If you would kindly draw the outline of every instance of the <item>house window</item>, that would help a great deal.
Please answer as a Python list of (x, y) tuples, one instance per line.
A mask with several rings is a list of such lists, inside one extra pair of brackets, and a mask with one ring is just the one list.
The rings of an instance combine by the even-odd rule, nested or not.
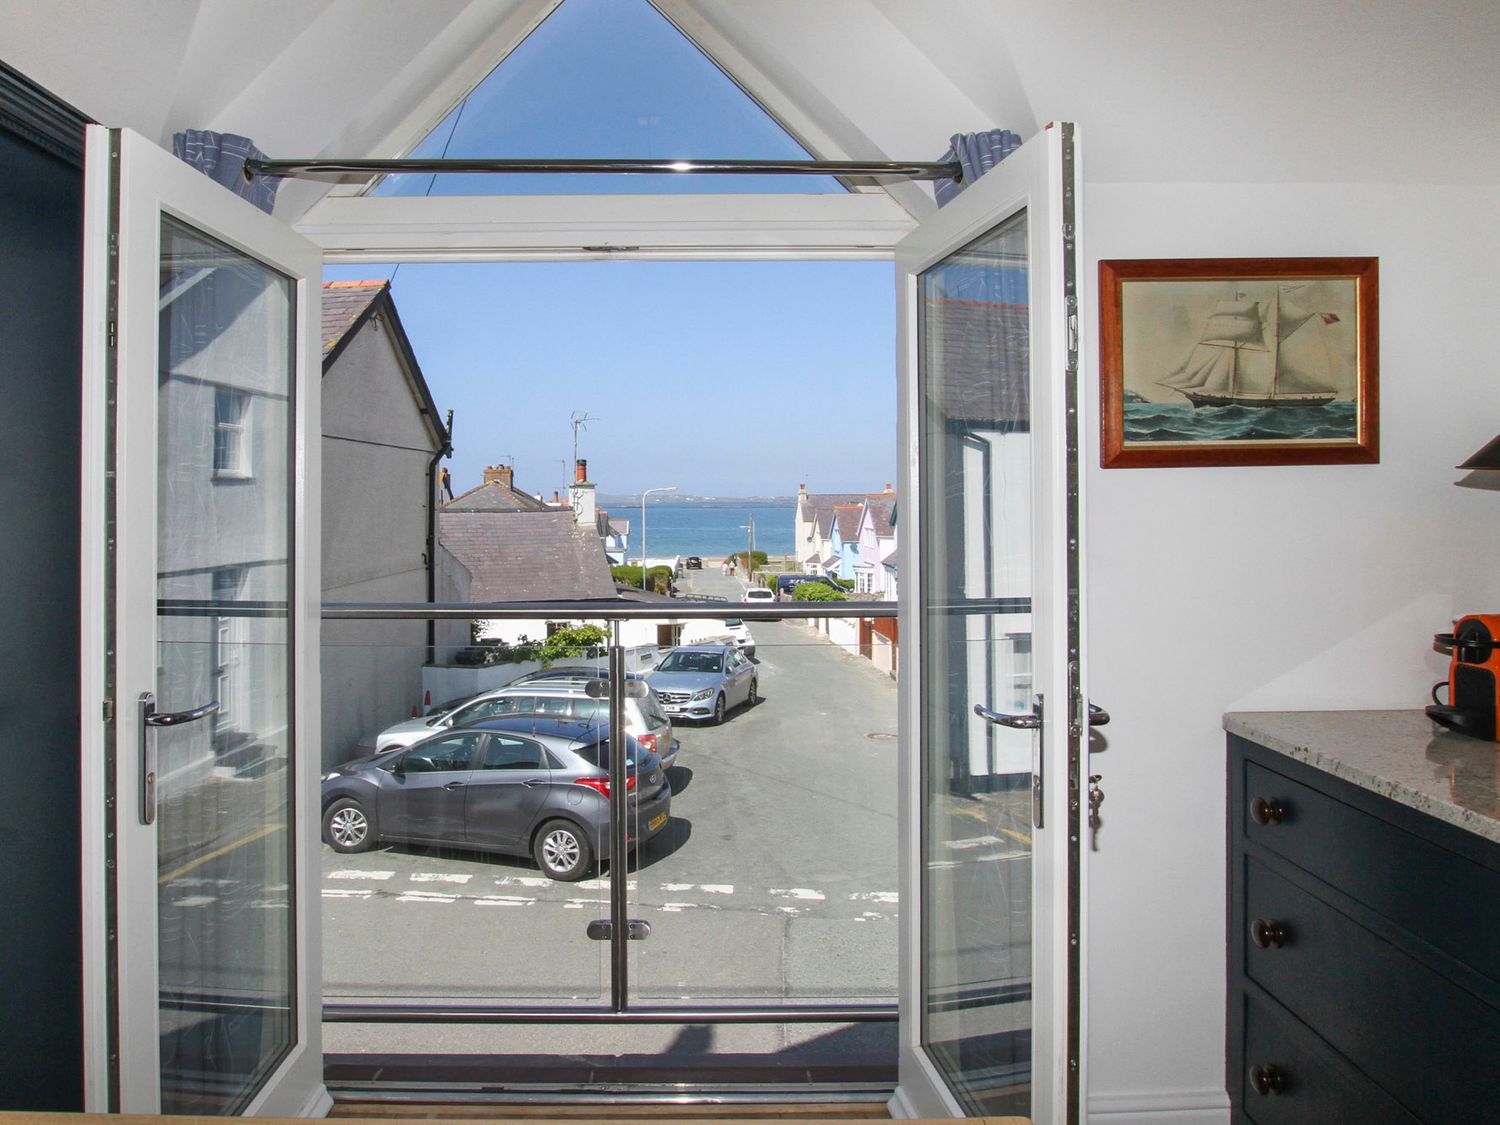
[(249, 459), (245, 441), (246, 418), (250, 396), (242, 392), (220, 388), (215, 391), (214, 426), (214, 453), (213, 468), (215, 477), (244, 479), (250, 476)]
[(856, 587), (856, 592), (863, 594), (868, 594), (873, 593), (873, 571), (866, 569), (856, 569), (855, 575)]

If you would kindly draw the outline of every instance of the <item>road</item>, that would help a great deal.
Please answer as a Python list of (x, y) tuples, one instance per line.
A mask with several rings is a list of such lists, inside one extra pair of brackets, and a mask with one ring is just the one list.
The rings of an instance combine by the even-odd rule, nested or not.
[[(761, 702), (717, 727), (680, 724), (681, 755), (671, 777), (674, 793), (671, 824), (643, 848), (629, 875), (633, 916), (651, 923), (650, 939), (631, 944), (631, 995), (640, 1002), (795, 999), (892, 1000), (896, 990), (896, 692), (893, 680), (798, 623), (754, 624)], [(608, 916), (608, 876), (570, 884), (552, 882), (528, 860), (425, 848), (391, 847), (349, 857), (325, 849), (322, 886), (325, 994), (327, 998), (441, 996), (526, 1002), (597, 1002), (609, 997), (608, 944), (586, 938), (587, 921)], [(744, 581), (709, 570), (688, 572), (679, 584), (684, 595), (713, 594), (738, 599)]]

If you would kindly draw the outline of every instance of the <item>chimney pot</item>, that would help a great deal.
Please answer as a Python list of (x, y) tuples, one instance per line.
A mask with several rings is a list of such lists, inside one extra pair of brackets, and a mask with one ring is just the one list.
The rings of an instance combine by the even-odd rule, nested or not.
[(891, 483), (887, 482), (885, 485), (884, 490), (887, 494), (893, 492), (893, 487)]
[(576, 462), (575, 482), (580, 483), (587, 481), (587, 460), (579, 458)]

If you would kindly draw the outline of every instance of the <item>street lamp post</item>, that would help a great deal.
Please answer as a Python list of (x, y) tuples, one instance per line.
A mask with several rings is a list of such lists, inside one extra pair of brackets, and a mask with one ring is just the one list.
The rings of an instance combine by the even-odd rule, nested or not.
[(754, 520), (753, 513), (747, 513), (748, 525), (739, 525), (748, 532), (748, 543), (746, 573), (747, 586), (751, 584), (751, 579), (753, 575), (754, 559)]
[(646, 520), (646, 501), (649, 494), (655, 492), (677, 492), (677, 486), (664, 486), (644, 490), (641, 497), (641, 544), (642, 588), (644, 593), (647, 585)]

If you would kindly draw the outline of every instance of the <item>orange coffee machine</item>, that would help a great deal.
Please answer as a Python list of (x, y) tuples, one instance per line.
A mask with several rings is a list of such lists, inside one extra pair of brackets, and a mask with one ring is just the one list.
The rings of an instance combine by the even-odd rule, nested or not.
[(1443, 685), (1435, 685), (1433, 692), (1434, 703), (1426, 708), (1427, 715), (1439, 723), (1477, 738), (1497, 740), (1497, 712), (1500, 708), (1500, 614), (1475, 614), (1459, 619), (1452, 633), (1437, 634), (1434, 639), (1439, 646), (1451, 649), (1447, 705), (1436, 703), (1437, 692)]

